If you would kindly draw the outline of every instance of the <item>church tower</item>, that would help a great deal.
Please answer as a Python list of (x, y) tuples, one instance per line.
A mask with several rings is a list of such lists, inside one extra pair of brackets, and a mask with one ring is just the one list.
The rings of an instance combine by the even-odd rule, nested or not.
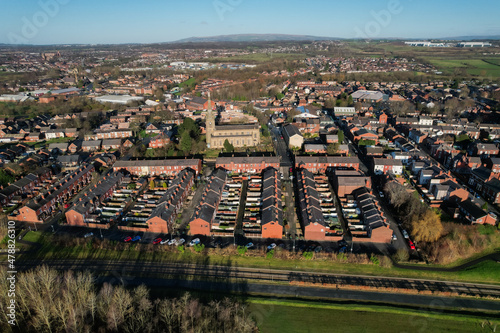
[(212, 105), (211, 101), (210, 92), (208, 92), (208, 107), (206, 119), (206, 138), (207, 148), (211, 148), (212, 142), (212, 137), (214, 133), (215, 129), (215, 120), (212, 111)]

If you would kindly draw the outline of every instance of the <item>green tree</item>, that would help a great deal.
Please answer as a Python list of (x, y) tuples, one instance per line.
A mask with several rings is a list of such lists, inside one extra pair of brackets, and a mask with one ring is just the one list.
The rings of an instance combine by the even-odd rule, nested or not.
[(484, 210), (487, 211), (489, 207), (488, 208), (488, 203), (486, 202), (480, 207)]
[(154, 180), (151, 180), (149, 184), (149, 186), (150, 190), (154, 190), (156, 186), (155, 187), (155, 183)]
[(180, 145), (181, 149), (184, 153), (188, 153), (191, 151), (192, 143), (192, 137), (191, 137), (189, 132), (188, 131), (184, 131), (181, 136)]
[(337, 154), (340, 144), (338, 143), (332, 143), (327, 146), (327, 154), (329, 155), (333, 155)]
[(4, 170), (0, 170), (0, 185), (4, 186), (4, 187), (8, 185), (8, 183), (11, 183), (15, 181), (15, 177), (14, 177)]
[(338, 138), (338, 142), (342, 144), (343, 142), (344, 144), (344, 137), (345, 139), (344, 132), (342, 130), (338, 130), (338, 134), (337, 132)]
[(224, 142), (224, 150), (229, 153), (234, 151), (234, 146), (226, 139)]
[(189, 118), (184, 118), (183, 123), (179, 126), (178, 131), (178, 133), (181, 138), (185, 131), (186, 132), (191, 136), (191, 137), (196, 139), (199, 135), (200, 132), (199, 127), (193, 119)]

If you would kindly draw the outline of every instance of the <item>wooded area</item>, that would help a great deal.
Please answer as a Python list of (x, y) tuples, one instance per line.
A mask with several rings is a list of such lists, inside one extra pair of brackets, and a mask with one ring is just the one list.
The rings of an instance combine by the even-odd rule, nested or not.
[(106, 284), (99, 288), (95, 285), (94, 278), (90, 273), (57, 272), (46, 267), (42, 267), (34, 271), (18, 273), (16, 287), (16, 326), (9, 326), (6, 307), (10, 300), (7, 296), (9, 283), (5, 269), (0, 271), (0, 298), (1, 310), (0, 331), (7, 332), (11, 329), (15, 332), (163, 332), (256, 332), (255, 324), (245, 313), (246, 306), (227, 298), (221, 301), (213, 300), (206, 304), (186, 293), (181, 298), (165, 299), (156, 299), (151, 297), (148, 289), (144, 285), (132, 289)]

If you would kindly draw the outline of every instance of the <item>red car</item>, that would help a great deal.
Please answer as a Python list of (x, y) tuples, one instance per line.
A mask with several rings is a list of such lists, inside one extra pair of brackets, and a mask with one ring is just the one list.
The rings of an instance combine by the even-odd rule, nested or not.
[(124, 241), (125, 242), (131, 242), (132, 241), (132, 237), (129, 236), (125, 238)]
[(154, 238), (153, 244), (159, 244), (162, 240), (162, 238), (156, 238), (155, 240)]
[(410, 240), (409, 241), (409, 245), (411, 250), (415, 250), (416, 248), (414, 243)]

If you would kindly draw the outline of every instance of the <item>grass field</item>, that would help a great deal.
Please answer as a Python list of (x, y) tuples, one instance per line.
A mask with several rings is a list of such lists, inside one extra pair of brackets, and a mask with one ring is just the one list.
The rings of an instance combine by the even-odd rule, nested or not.
[(439, 70), (446, 74), (455, 74), (456, 69), (463, 69), (470, 75), (478, 76), (483, 77), (492, 77), (496, 78), (500, 77), (500, 65), (496, 65), (496, 63), (500, 63), (500, 58), (470, 59), (437, 59), (429, 58), (428, 60)]
[(179, 253), (173, 249), (165, 246), (155, 246), (153, 251), (144, 250), (147, 245), (141, 251), (136, 244), (126, 245), (124, 250), (105, 249), (93, 248), (91, 241), (79, 246), (56, 247), (51, 240), (50, 236), (37, 237), (35, 232), (29, 232), (24, 239), (38, 242), (43, 246), (35, 253), (21, 254), (18, 258), (35, 259), (76, 259), (121, 260), (165, 262), (199, 262), (204, 264), (227, 265), (243, 267), (268, 268), (290, 270), (324, 272), (348, 274), (415, 278), (485, 283), (500, 284), (500, 265), (493, 261), (486, 261), (461, 272), (443, 272), (421, 271), (391, 267), (384, 267), (373, 264), (359, 264), (347, 263), (330, 259), (317, 259), (313, 260), (297, 259), (279, 259), (275, 258), (269, 259), (263, 256), (255, 255), (223, 255), (210, 253), (206, 255), (192, 252), (188, 250), (183, 253)]
[(482, 316), (454, 315), (419, 311), (415, 310), (386, 307), (344, 304), (303, 302), (297, 301), (271, 301), (251, 299), (249, 309), (261, 332), (265, 333), (284, 332), (390, 332), (493, 332), (493, 327), (500, 324), (500, 320), (495, 320), (493, 316)]
[(305, 58), (307, 54), (301, 54), (275, 53), (271, 54), (261, 53), (253, 53), (251, 54), (231, 57), (223, 58), (216, 58), (208, 59), (208, 61), (213, 62), (242, 62), (254, 64), (263, 63), (275, 59), (300, 60)]
[(500, 78), (500, 56), (492, 54), (484, 54), (492, 52), (492, 49), (454, 48), (455, 47), (443, 48), (413, 47), (404, 45), (400, 42), (386, 43), (362, 43), (357, 41), (355, 42), (348, 42), (349, 48), (355, 56), (400, 56), (409, 58), (420, 59), (430, 63), (435, 66), (438, 71), (442, 71), (444, 75), (465, 74), (476, 77), (495, 79)]

